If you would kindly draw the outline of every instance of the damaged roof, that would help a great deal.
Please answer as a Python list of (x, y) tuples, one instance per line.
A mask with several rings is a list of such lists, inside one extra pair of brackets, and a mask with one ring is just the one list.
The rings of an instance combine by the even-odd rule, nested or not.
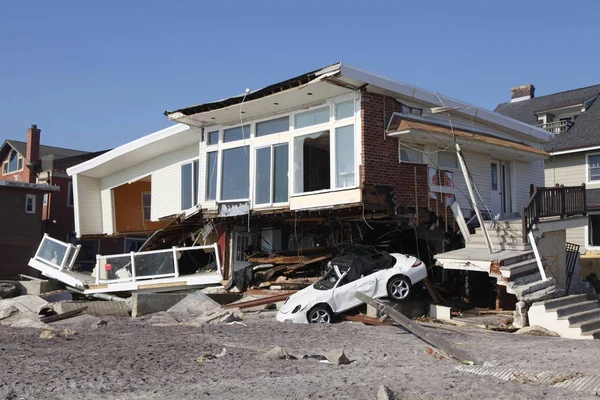
[(563, 151), (600, 145), (600, 103), (597, 98), (600, 94), (600, 85), (586, 87), (510, 103), (502, 103), (496, 107), (495, 111), (526, 123), (533, 125), (540, 124), (537, 114), (559, 108), (578, 105), (582, 106), (586, 102), (590, 102), (586, 110), (575, 118), (573, 126), (567, 131), (556, 136), (544, 146), (545, 150), (550, 152)]
[[(57, 147), (52, 146), (40, 145), (40, 157), (44, 157), (49, 155), (60, 156), (60, 158), (64, 158), (87, 154), (91, 152)], [(27, 143), (25, 142), (13, 140), (6, 140), (0, 149), (3, 149), (7, 144), (14, 149), (24, 157), (26, 156), (27, 148)]]
[[(255, 118), (264, 117), (302, 106), (306, 108), (310, 101), (317, 103), (343, 93), (364, 88), (389, 95), (418, 100), (433, 107), (449, 107), (456, 113), (466, 117), (480, 120), (486, 124), (527, 136), (532, 140), (539, 143), (546, 143), (553, 137), (551, 133), (498, 113), (488, 110), (424, 89), (382, 77), (339, 62), (318, 70), (312, 71), (278, 83), (273, 84), (259, 90), (221, 100), (165, 112), (165, 114), (170, 120), (201, 128), (220, 124), (224, 126), (238, 124), (241, 107), (243, 102), (246, 118)], [(260, 101), (261, 106), (257, 105), (258, 101), (269, 97), (271, 101)], [(296, 95), (292, 100), (290, 93)], [(286, 100), (286, 104), (278, 99)]]

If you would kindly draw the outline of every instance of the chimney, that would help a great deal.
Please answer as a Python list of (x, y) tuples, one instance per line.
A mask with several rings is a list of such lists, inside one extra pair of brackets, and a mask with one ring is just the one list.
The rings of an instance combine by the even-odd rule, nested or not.
[(26, 157), (30, 164), (40, 160), (40, 136), (41, 130), (37, 129), (37, 125), (33, 124), (27, 131), (27, 142)]
[(515, 102), (529, 99), (534, 98), (534, 94), (535, 88), (533, 84), (526, 84), (528, 85), (523, 85), (511, 88), (511, 102)]

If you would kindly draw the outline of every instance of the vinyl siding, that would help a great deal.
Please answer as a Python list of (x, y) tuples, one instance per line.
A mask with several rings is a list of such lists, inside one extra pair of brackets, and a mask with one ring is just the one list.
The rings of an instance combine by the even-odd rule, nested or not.
[[(141, 163), (135, 166), (102, 178), (101, 183), (105, 234), (113, 233), (111, 189), (117, 186), (146, 177), (151, 176), (152, 183), (151, 188), (152, 202), (151, 217), (154, 222), (162, 217), (180, 213), (180, 165), (184, 162), (198, 157), (198, 146), (190, 146)], [(110, 232), (106, 229), (110, 226)]]
[(515, 212), (522, 213), (522, 209), (526, 206), (529, 201), (530, 195), (530, 184), (533, 184), (537, 186), (544, 186), (544, 160), (539, 161), (525, 162), (514, 162), (515, 173), (512, 175), (516, 182), (516, 206), (514, 210)]
[(110, 235), (114, 233), (114, 215), (113, 208), (112, 193), (111, 188), (107, 190), (101, 190), (100, 197), (101, 195), (101, 208), (103, 232), (105, 234)]
[(74, 178), (74, 192), (73, 190), (75, 209), (75, 225), (78, 236), (94, 234), (100, 234), (104, 233), (103, 228), (103, 220), (101, 196), (100, 183), (99, 179), (89, 177), (77, 174)]
[(566, 238), (567, 242), (576, 244), (580, 246), (580, 253), (583, 254), (587, 251), (586, 250), (585, 233), (586, 227), (579, 227), (573, 228), (567, 230), (566, 234)]
[(586, 157), (585, 153), (573, 153), (575, 154), (570, 154), (554, 156), (545, 161), (545, 186), (554, 186), (555, 184), (559, 184), (567, 186), (576, 186), (586, 182)]

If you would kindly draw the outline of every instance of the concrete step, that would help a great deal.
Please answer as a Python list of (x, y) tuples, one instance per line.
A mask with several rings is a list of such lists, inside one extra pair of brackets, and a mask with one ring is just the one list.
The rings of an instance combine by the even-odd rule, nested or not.
[(579, 294), (577, 295), (573, 295), (567, 296), (560, 298), (549, 300), (544, 301), (544, 306), (546, 311), (550, 311), (553, 309), (561, 307), (572, 304), (583, 302), (587, 300), (585, 294)]
[(555, 280), (551, 278), (551, 279), (542, 280), (540, 279), (536, 281), (526, 284), (522, 285), (509, 283), (507, 287), (508, 290), (518, 296), (518, 297), (544, 289), (545, 289), (556, 284)]
[(591, 336), (595, 339), (600, 339), (600, 329), (594, 329), (596, 330), (589, 331), (582, 333), (582, 336)]
[(600, 317), (598, 318), (570, 325), (573, 328), (578, 328), (580, 329), (582, 333), (592, 331), (598, 329), (600, 329)]
[(537, 290), (527, 294), (521, 296), (517, 296), (518, 299), (524, 301), (528, 303), (532, 303), (548, 299), (553, 299), (563, 297), (565, 296), (565, 290), (557, 285), (552, 285), (545, 288)]
[(546, 309), (546, 312), (556, 312), (558, 318), (564, 317), (570, 315), (581, 312), (595, 309), (599, 306), (597, 301), (582, 301), (582, 302), (571, 304), (566, 305), (556, 308), (550, 310)]
[(506, 278), (514, 278), (534, 273), (539, 270), (535, 259), (533, 258), (527, 260), (516, 263), (505, 265), (499, 268), (502, 276)]
[(598, 318), (600, 318), (600, 308), (595, 309), (572, 314), (558, 319), (563, 319), (568, 321), (571, 326), (575, 325), (575, 324), (584, 322)]
[[(506, 250), (523, 251), (527, 251), (531, 250), (531, 246), (528, 244), (510, 244), (512, 245), (504, 244), (492, 244), (493, 251)], [(466, 248), (475, 249), (487, 249), (487, 245), (485, 241), (481, 242), (476, 241), (476, 242), (469, 241), (466, 245)]]

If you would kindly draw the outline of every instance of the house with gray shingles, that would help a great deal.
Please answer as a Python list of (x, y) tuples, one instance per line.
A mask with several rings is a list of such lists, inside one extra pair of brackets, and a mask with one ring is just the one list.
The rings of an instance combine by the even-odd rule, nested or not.
[(600, 261), (596, 253), (600, 248), (600, 85), (585, 87), (538, 97), (534, 97), (534, 85), (525, 85), (512, 89), (512, 98), (510, 102), (499, 104), (494, 111), (541, 128), (556, 134), (554, 138), (543, 147), (551, 155), (545, 162), (545, 186), (559, 185), (570, 186), (586, 185), (586, 197), (588, 213), (588, 225), (570, 229), (567, 232), (567, 240), (580, 246), (582, 270), (582, 275), (595, 271), (598, 276), (600, 269), (600, 265), (593, 266), (595, 259)]

